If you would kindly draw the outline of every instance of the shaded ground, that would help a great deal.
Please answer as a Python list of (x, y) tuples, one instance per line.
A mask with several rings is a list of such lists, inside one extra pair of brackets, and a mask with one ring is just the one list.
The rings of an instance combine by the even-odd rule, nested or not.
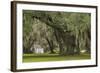
[(72, 56), (61, 56), (57, 54), (24, 54), (23, 57), (23, 62), (37, 62), (50, 61), (57, 61), (70, 60), (79, 60), (90, 59), (91, 58), (89, 54), (76, 55)]

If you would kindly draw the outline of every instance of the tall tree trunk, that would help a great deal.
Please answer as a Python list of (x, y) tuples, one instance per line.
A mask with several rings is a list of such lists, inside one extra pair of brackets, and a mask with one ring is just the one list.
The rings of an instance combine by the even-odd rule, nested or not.
[(63, 54), (64, 50), (62, 42), (62, 38), (59, 36), (62, 34), (57, 33), (60, 31), (54, 30), (54, 32), (57, 42), (59, 46), (59, 54), (61, 55), (65, 54), (64, 53)]
[(80, 31), (78, 29), (78, 34), (76, 34), (76, 54), (78, 54), (79, 56), (80, 52), (80, 42), (81, 44), (80, 39), (81, 35), (80, 37)]
[(54, 47), (53, 42), (54, 41), (50, 40), (46, 37), (46, 39), (48, 43), (50, 49), (50, 53), (56, 53), (54, 51)]
[(85, 43), (87, 53), (91, 53), (91, 48), (90, 50), (91, 42), (91, 35), (90, 37), (91, 33), (87, 30), (85, 37), (86, 37), (86, 43), (85, 41), (86, 45)]

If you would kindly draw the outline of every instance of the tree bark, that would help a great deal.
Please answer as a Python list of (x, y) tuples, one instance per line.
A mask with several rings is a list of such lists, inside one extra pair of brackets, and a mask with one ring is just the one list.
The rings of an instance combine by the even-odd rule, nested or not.
[(53, 42), (54, 41), (50, 40), (46, 37), (46, 39), (48, 43), (50, 51), (50, 53), (56, 53), (54, 51), (54, 47)]
[(62, 55), (64, 54), (64, 50), (62, 42), (62, 38), (59, 36), (62, 34), (57, 33), (60, 31), (54, 30), (54, 32), (57, 42), (59, 46), (59, 54)]

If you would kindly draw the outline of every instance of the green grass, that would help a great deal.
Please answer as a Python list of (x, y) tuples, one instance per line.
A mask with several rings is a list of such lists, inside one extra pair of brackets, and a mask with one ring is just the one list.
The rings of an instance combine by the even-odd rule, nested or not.
[(91, 58), (89, 54), (83, 54), (79, 55), (65, 56), (61, 56), (57, 54), (24, 54), (23, 57), (23, 62), (39, 62), (52, 61), (58, 61), (71, 60), (79, 60), (90, 59)]

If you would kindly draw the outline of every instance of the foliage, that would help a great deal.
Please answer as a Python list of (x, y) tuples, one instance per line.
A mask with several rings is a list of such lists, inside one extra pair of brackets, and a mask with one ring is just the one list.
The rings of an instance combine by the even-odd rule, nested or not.
[(63, 12), (47, 11), (37, 11), (27, 10), (23, 10), (23, 38), (24, 44), (23, 42), (24, 49), (24, 53), (26, 49), (29, 50), (32, 46), (34, 50), (34, 45), (37, 44), (41, 45), (45, 50), (45, 52), (56, 53), (57, 49), (58, 50), (60, 55), (67, 55), (80, 54), (82, 49), (86, 50), (86, 52), (90, 53), (91, 49), (90, 51), (91, 34), (91, 17), (90, 13), (86, 13), (70, 12)]

